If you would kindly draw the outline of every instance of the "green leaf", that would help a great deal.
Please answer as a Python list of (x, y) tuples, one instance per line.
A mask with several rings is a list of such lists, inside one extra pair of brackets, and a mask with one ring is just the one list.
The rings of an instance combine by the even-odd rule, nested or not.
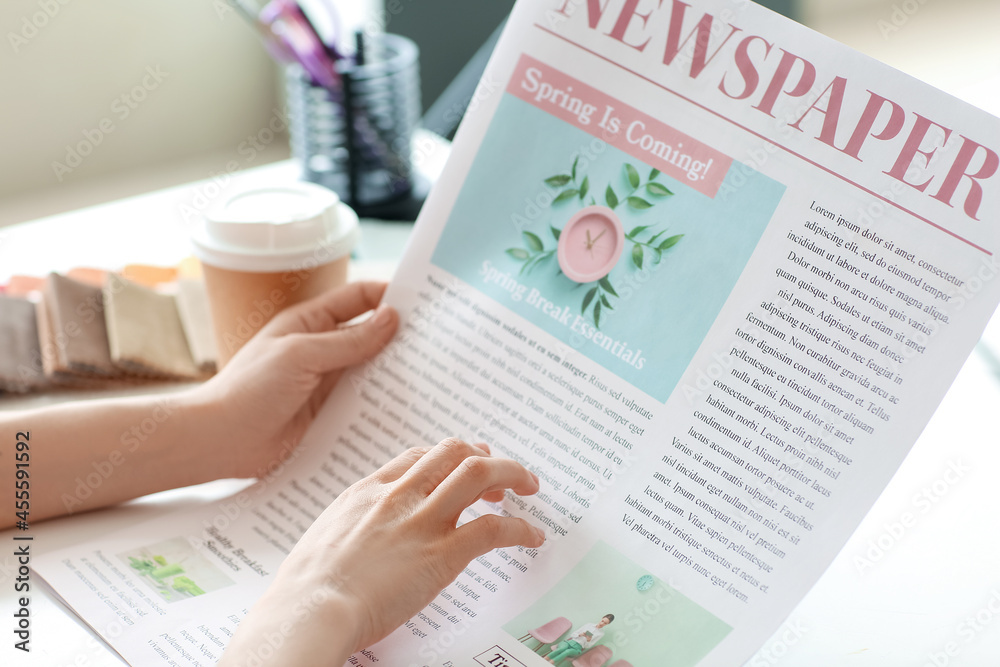
[(572, 180), (575, 181), (576, 179), (578, 160), (579, 162), (579, 156), (577, 156), (574, 161), (572, 166), (571, 173)]
[(630, 184), (633, 189), (637, 189), (639, 187), (641, 180), (639, 175), (635, 167), (630, 164), (626, 163), (625, 165), (625, 169), (628, 180)]
[(680, 234), (681, 235), (675, 235), (668, 238), (659, 245), (658, 249), (662, 251), (672, 247), (678, 243), (684, 235)]
[(580, 192), (579, 197), (581, 201), (582, 201), (589, 191), (589, 176), (584, 177), (583, 181), (580, 187)]
[(652, 181), (656, 179), (660, 174), (661, 173), (658, 169), (654, 168), (653, 168), (650, 173), (649, 178), (648, 180)]
[(544, 245), (540, 238), (535, 234), (528, 231), (522, 232), (526, 245), (531, 251), (540, 252), (544, 250)]
[(651, 208), (652, 204), (642, 198), (633, 196), (628, 196), (627, 202), (630, 207), (634, 209), (641, 210)]
[(600, 300), (604, 307), (610, 310), (613, 310), (613, 308), (606, 296), (602, 293)]
[(627, 235), (628, 238), (633, 239), (651, 226), (652, 225), (642, 225), (644, 226), (639, 226), (631, 230)]
[(586, 311), (587, 308), (593, 300), (596, 295), (599, 289), (595, 286), (588, 291), (583, 300), (581, 311), (582, 313)]
[(655, 254), (655, 256), (653, 262), (654, 265), (658, 265), (660, 262), (662, 258), (662, 252), (658, 248), (654, 248), (653, 250)]
[(596, 205), (596, 199), (592, 196), (590, 201), (590, 205)]
[(595, 327), (599, 328), (600, 324), (600, 318), (602, 305), (600, 301), (595, 304), (593, 316), (594, 316)]
[(550, 253), (542, 253), (537, 255), (523, 265), (522, 268), (521, 273), (530, 273), (533, 269), (550, 256)]
[(662, 234), (666, 233), (667, 230), (663, 230), (652, 237), (647, 243), (651, 246), (655, 244), (657, 240)]
[(605, 196), (606, 202), (609, 207), (613, 209), (617, 207), (619, 203), (619, 200), (612, 187), (609, 185), (606, 190)]
[(528, 259), (531, 255), (525, 249), (519, 248), (510, 248), (505, 251), (510, 257), (516, 260), (520, 261), (524, 261)]
[(643, 260), (644, 254), (642, 245), (634, 244), (632, 252), (632, 260), (637, 268), (642, 269), (643, 267)]
[(552, 187), (561, 187), (566, 185), (572, 180), (571, 176), (562, 174), (564, 175), (557, 175), (547, 178), (544, 182), (548, 185)]
[(575, 198), (578, 194), (578, 190), (574, 189), (567, 189), (562, 192), (554, 199), (553, 204), (555, 204)]
[(613, 287), (610, 281), (606, 275), (599, 280), (599, 284), (602, 289), (613, 296), (617, 297), (619, 296)]
[(646, 184), (645, 188), (648, 193), (654, 196), (661, 197), (671, 196), (675, 194), (662, 184), (654, 182), (651, 182)]
[(551, 226), (550, 225), (550, 230), (553, 236), (558, 243), (559, 237), (560, 239), (561, 230), (555, 228)]

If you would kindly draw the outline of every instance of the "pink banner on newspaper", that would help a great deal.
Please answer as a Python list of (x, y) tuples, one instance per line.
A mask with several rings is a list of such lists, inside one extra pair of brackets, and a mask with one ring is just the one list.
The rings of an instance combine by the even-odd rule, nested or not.
[(527, 55), (522, 56), (508, 87), (507, 92), (627, 153), (633, 157), (688, 185), (702, 194), (714, 198), (732, 163), (732, 158), (582, 82), (546, 65)]

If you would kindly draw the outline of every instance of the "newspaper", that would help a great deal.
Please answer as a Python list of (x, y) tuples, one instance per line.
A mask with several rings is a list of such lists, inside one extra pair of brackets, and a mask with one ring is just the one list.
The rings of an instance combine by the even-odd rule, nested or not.
[[(39, 558), (36, 569), (80, 616), (132, 664), (211, 664), (304, 530), (339, 492), (405, 448), (455, 435), (522, 462), (542, 479), (538, 495), (471, 507), (464, 520), (489, 512), (525, 517), (548, 533), (542, 549), (505, 548), (478, 558), (429, 606), (382, 642), (350, 658), (353, 665), (540, 665), (554, 645), (567, 657), (590, 651), (599, 663), (719, 666), (741, 665), (773, 633), (823, 572), (876, 499), (924, 427), (1000, 300), (997, 280), (1000, 120), (752, 4), (732, 1), (550, 0), (518, 3), (473, 100), (442, 178), (430, 196), (386, 299), (402, 313), (401, 333), (382, 355), (342, 380), (292, 459), (272, 476), (225, 501)], [(266, 639), (268, 652), (295, 638), (292, 622), (288, 634)]]

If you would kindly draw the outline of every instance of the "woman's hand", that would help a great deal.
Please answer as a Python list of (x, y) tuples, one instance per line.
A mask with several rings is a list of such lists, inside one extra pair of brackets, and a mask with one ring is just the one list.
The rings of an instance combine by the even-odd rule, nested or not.
[[(385, 283), (353, 283), (282, 311), (259, 331), (230, 361), (220, 373), (195, 391), (196, 401), (206, 408), (218, 430), (212, 437), (225, 447), (216, 447), (220, 477), (260, 477), (283, 460), (300, 440), (344, 370), (376, 355), (392, 338), (398, 325), (397, 312), (386, 306), (377, 307), (385, 289)], [(375, 308), (372, 318), (351, 326), (345, 323)]]
[[(521, 519), (487, 514), (456, 527), (460, 514), (479, 498), (498, 503), (507, 488), (519, 495), (531, 495), (538, 491), (538, 478), (515, 461), (490, 457), (485, 445), (474, 446), (449, 438), (431, 449), (410, 449), (367, 478), (351, 486), (328, 507), (301, 539), (278, 571), (275, 581), (241, 624), (220, 665), (237, 665), (252, 657), (273, 656), (260, 664), (283, 665), (342, 665), (351, 653), (376, 643), (422, 609), (474, 559), (495, 548), (516, 545), (539, 547), (544, 541), (544, 533)], [(260, 652), (260, 647), (289, 619), (295, 620), (283, 638), (281, 650)]]

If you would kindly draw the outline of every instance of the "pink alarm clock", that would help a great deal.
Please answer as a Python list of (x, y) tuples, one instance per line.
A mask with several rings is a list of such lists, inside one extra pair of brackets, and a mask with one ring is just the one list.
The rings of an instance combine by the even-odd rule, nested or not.
[(576, 282), (583, 283), (593, 282), (607, 275), (618, 262), (625, 244), (624, 230), (621, 222), (615, 213), (608, 207), (595, 205), (584, 208), (575, 214), (566, 224), (560, 234), (557, 250), (557, 257), (560, 268), (567, 277)]

